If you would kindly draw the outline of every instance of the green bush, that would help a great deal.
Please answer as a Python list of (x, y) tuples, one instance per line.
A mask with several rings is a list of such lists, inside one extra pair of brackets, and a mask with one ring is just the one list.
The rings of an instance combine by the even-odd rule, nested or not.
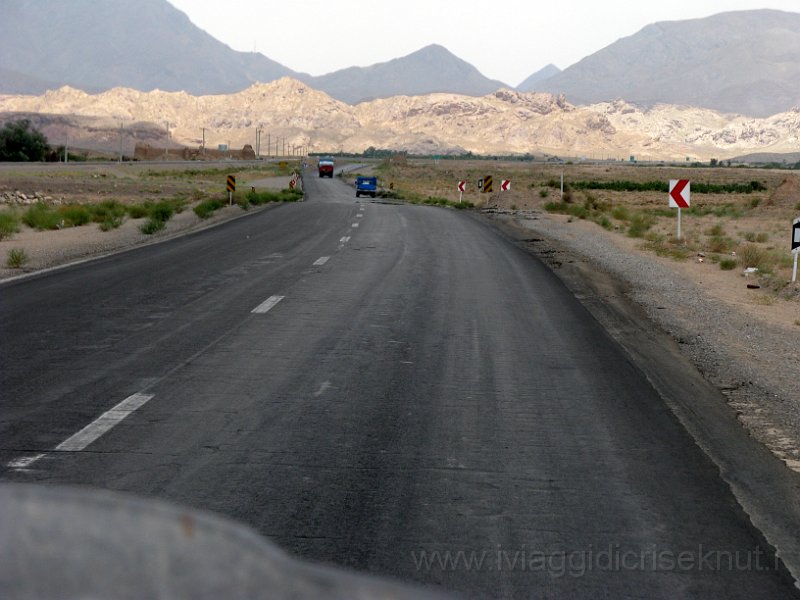
[(709, 241), (708, 250), (715, 253), (727, 253), (731, 251), (733, 247), (733, 241), (728, 237), (720, 235), (716, 235), (711, 237)]
[(8, 267), (13, 268), (20, 268), (26, 264), (28, 260), (28, 256), (24, 249), (18, 248), (14, 248), (9, 250), (7, 259), (6, 263)]
[(646, 213), (638, 212), (633, 215), (630, 221), (628, 232), (628, 237), (638, 238), (642, 238), (646, 233), (655, 223), (655, 218)]
[(164, 229), (166, 225), (165, 221), (157, 219), (149, 218), (145, 223), (141, 225), (139, 229), (143, 233), (147, 235), (151, 235), (155, 233)]
[(627, 207), (623, 206), (618, 206), (613, 208), (612, 213), (611, 212), (613, 218), (620, 221), (629, 221), (631, 217), (630, 211)]
[(171, 202), (167, 201), (163, 201), (152, 205), (149, 210), (149, 216), (151, 220), (158, 221), (165, 223), (172, 217), (175, 211), (175, 208)]
[(198, 217), (202, 219), (207, 219), (217, 210), (223, 207), (226, 203), (219, 199), (209, 199), (211, 200), (206, 200), (195, 206), (193, 210)]
[(0, 240), (8, 238), (12, 236), (19, 231), (19, 219), (15, 213), (8, 211), (0, 212)]
[(61, 216), (57, 211), (41, 202), (31, 206), (23, 213), (22, 220), (28, 226), (39, 231), (59, 229), (63, 226), (63, 220)]
[(776, 258), (766, 250), (752, 243), (742, 243), (737, 250), (737, 255), (741, 265), (745, 268), (756, 267), (761, 273), (771, 273), (777, 263)]
[(49, 149), (48, 139), (40, 132), (32, 127), (29, 120), (24, 119), (8, 123), (0, 130), (0, 161), (23, 162), (35, 162), (44, 160)]
[(539, 196), (542, 198), (547, 198), (549, 195), (549, 190), (545, 188), (543, 188), (539, 190)]
[(149, 210), (147, 206), (143, 204), (139, 204), (135, 205), (127, 206), (127, 211), (129, 216), (133, 219), (140, 219), (145, 217), (149, 215)]
[(303, 196), (302, 190), (298, 188), (287, 188), (277, 192), (268, 190), (255, 192), (251, 190), (246, 196), (247, 201), (253, 205), (259, 205), (272, 202), (295, 202), (301, 200)]
[(127, 212), (126, 208), (123, 204), (116, 200), (108, 200), (90, 207), (92, 212), (94, 222), (101, 224), (118, 220), (120, 222)]
[(730, 258), (725, 258), (719, 261), (719, 265), (721, 270), (731, 270), (735, 269), (738, 263), (736, 259)]
[(76, 227), (84, 225), (88, 223), (92, 220), (92, 214), (85, 206), (79, 205), (68, 205), (61, 208), (59, 212), (60, 212), (64, 225)]

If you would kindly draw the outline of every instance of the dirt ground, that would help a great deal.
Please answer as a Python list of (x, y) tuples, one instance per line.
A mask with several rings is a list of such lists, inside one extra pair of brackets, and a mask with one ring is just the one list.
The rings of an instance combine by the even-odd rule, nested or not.
[[(120, 227), (104, 232), (95, 224), (39, 232), (21, 223), (18, 232), (0, 241), (0, 279), (4, 279), (160, 240), (243, 215), (242, 209), (235, 204), (221, 209), (208, 219), (200, 219), (192, 210), (193, 205), (204, 199), (213, 198), (227, 199), (226, 182), (228, 173), (236, 176), (237, 189), (234, 200), (252, 189), (282, 189), (288, 186), (290, 166), (269, 165), (225, 168), (187, 163), (155, 167), (146, 163), (98, 164), (85, 163), (42, 166), (3, 165), (0, 169), (0, 212), (13, 212), (20, 215), (37, 202), (55, 206), (74, 204), (95, 204), (109, 200), (114, 200), (126, 205), (180, 198), (186, 200), (186, 207), (168, 221), (164, 230), (147, 235), (139, 230), (145, 219), (125, 218)], [(27, 259), (21, 268), (11, 268), (6, 260), (12, 250), (24, 250)]]

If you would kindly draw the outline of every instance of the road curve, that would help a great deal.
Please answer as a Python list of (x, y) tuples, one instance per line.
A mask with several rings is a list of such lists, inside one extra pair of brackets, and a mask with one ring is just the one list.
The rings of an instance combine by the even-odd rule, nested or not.
[(526, 598), (797, 598), (791, 578), (738, 504), (716, 468), (621, 349), (549, 269), (480, 220), (450, 209), (362, 202), (340, 181), (308, 177), (306, 202), (282, 206), (176, 240), (0, 286), (0, 476), (7, 481), (81, 484), (163, 498), (230, 516), (250, 525), (298, 557), (443, 588), (471, 597)]

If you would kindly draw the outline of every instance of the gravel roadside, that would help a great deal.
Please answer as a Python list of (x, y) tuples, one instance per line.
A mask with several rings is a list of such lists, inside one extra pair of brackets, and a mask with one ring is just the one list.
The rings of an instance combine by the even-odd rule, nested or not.
[(681, 351), (710, 383), (719, 389), (740, 421), (751, 434), (794, 470), (800, 472), (800, 331), (793, 321), (800, 317), (800, 303), (783, 301), (777, 306), (764, 306), (762, 311), (731, 301), (724, 301), (697, 277), (689, 276), (685, 266), (637, 249), (632, 240), (606, 231), (593, 224), (533, 211), (490, 215), (495, 219), (522, 229), (531, 237), (524, 238), (531, 250), (557, 269), (565, 261), (585, 261), (594, 269), (623, 283), (626, 295), (643, 309), (651, 320), (678, 342)]

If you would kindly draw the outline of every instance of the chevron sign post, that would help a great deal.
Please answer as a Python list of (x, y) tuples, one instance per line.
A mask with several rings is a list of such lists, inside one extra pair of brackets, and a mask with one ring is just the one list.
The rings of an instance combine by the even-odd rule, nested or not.
[(511, 188), (511, 181), (509, 180), (502, 180), (501, 183), (501, 191), (506, 192), (504, 191), (509, 191)]
[(800, 253), (800, 218), (798, 218), (793, 221), (792, 236), (792, 242), (791, 246), (794, 257), (792, 280), (793, 283), (797, 281), (798, 256)]
[(690, 207), (690, 180), (670, 180), (669, 189), (669, 206), (673, 208), (678, 208), (677, 239), (681, 240), (681, 209)]
[(466, 189), (466, 181), (462, 180), (461, 179), (458, 183), (459, 197), (459, 202), (460, 204), (463, 200), (463, 194)]

